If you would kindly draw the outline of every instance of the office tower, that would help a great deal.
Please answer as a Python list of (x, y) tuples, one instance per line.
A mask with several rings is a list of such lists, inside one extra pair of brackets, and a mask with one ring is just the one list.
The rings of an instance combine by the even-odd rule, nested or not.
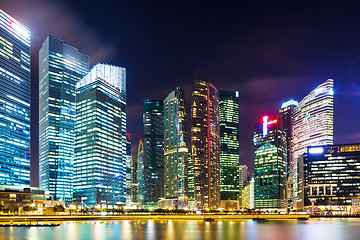
[(259, 209), (266, 208), (286, 208), (286, 135), (280, 128), (278, 118), (271, 119), (267, 116), (264, 116), (261, 123), (255, 124), (253, 143), (254, 141), (254, 165), (255, 193), (255, 208)]
[(91, 69), (89, 73), (78, 82), (76, 86), (77, 91), (76, 98), (76, 120), (75, 129), (76, 135), (75, 142), (74, 185), (74, 199), (77, 203), (82, 201), (89, 206), (104, 205), (110, 206), (123, 205), (126, 203), (126, 177), (127, 159), (126, 118), (126, 72), (125, 68), (115, 66), (101, 63), (98, 63)]
[(164, 196), (176, 199), (175, 204), (175, 208), (183, 208), (187, 205), (188, 179), (187, 161), (188, 157), (187, 138), (187, 125), (186, 120), (185, 97), (184, 91), (180, 88), (176, 88), (176, 90), (170, 93), (164, 101), (164, 114), (163, 112), (164, 120), (164, 178), (165, 182), (164, 187)]
[(190, 151), (188, 154), (188, 194), (189, 200), (194, 200), (194, 173), (193, 164), (192, 155)]
[(298, 102), (292, 99), (288, 101), (283, 103), (279, 111), (280, 117), (279, 119), (280, 123), (280, 129), (286, 134), (287, 150), (287, 182), (287, 198), (290, 204), (291, 200), (292, 202), (291, 193), (292, 187), (292, 182), (290, 177), (290, 164), (292, 161), (292, 157), (291, 153), (292, 147), (292, 133), (293, 117), (294, 109), (297, 105), (298, 107)]
[(220, 147), (219, 124), (219, 116), (218, 93), (217, 89), (213, 86), (199, 70), (196, 70), (194, 89), (192, 97), (192, 101), (191, 116), (192, 120), (191, 133), (192, 155), (194, 174), (194, 192), (197, 209), (218, 209), (220, 202)]
[(6, 13), (0, 10), (0, 117), (0, 184), (15, 185), (30, 185), (30, 30)]
[[(358, 207), (360, 191), (359, 185), (360, 179), (360, 143), (354, 144), (345, 144), (308, 147), (306, 154), (299, 158), (299, 182), (305, 184), (300, 189), (300, 203), (299, 209), (312, 207), (313, 203), (318, 208), (324, 210), (329, 208), (336, 211), (342, 211), (349, 210), (357, 202)], [(300, 169), (302, 165), (304, 169)]]
[(146, 99), (144, 102), (143, 121), (144, 127), (144, 170), (145, 192), (145, 203), (152, 204), (156, 203), (159, 199), (159, 198), (164, 196), (164, 135), (163, 106), (163, 102), (158, 100), (153, 100)]
[(89, 57), (66, 43), (49, 35), (44, 42), (39, 52), (39, 185), (51, 194), (53, 194), (55, 199), (68, 202), (72, 200), (73, 163), (74, 159), (75, 123), (75, 106), (76, 84), (89, 71)]
[(292, 190), (293, 207), (296, 207), (296, 203), (299, 199), (298, 192), (298, 179), (297, 160), (302, 154), (306, 152), (307, 147), (311, 146), (328, 145), (333, 144), (333, 119), (334, 93), (333, 89), (334, 83), (333, 79), (329, 79), (318, 86), (300, 101), (298, 106), (294, 108), (293, 119), (292, 142), (293, 140), (292, 151), (292, 161), (291, 166)]
[(137, 190), (138, 190), (137, 195), (137, 202), (142, 203), (146, 202), (145, 201), (145, 175), (144, 156), (144, 145), (142, 139), (140, 139), (138, 148), (137, 161), (137, 181), (138, 185)]
[(137, 156), (133, 155), (131, 155), (131, 194), (131, 203), (137, 203), (138, 201), (138, 186), (139, 188), (138, 179), (138, 167)]
[(239, 184), (240, 182), (239, 176), (240, 172), (239, 157), (239, 93), (225, 90), (219, 90), (219, 113), (220, 135), (220, 194), (221, 200), (238, 200), (240, 188)]
[(131, 157), (131, 135), (130, 133), (126, 133), (126, 183), (125, 188), (126, 200), (126, 204), (129, 205), (131, 204), (131, 180), (132, 182), (131, 173), (131, 162), (132, 164)]
[(240, 173), (239, 175), (240, 187), (239, 186), (240, 190), (248, 180), (248, 166), (246, 165), (240, 165)]

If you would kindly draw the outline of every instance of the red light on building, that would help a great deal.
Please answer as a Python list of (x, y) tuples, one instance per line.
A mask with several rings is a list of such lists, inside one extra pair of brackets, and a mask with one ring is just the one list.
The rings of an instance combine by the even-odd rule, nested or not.
[(269, 125), (277, 123), (279, 121), (276, 119), (269, 121), (268, 124)]

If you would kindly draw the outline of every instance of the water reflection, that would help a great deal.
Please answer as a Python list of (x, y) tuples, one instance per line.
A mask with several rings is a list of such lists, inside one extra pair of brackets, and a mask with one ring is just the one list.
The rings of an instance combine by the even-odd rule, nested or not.
[(323, 220), (314, 219), (306, 221), (280, 221), (258, 222), (250, 220), (234, 221), (218, 221), (210, 222), (196, 221), (168, 220), (132, 221), (128, 220), (122, 221), (115, 221), (67, 222), (63, 223), (58, 227), (38, 228), (34, 227), (28, 228), (0, 228), (0, 239), (18, 240), (21, 239), (35, 240), (42, 239), (70, 239), (75, 240), (96, 239), (113, 240), (111, 239), (138, 240), (157, 240), (161, 239), (174, 240), (189, 240), (202, 239), (206, 240), (219, 239), (244, 239), (257, 240), (261, 239), (280, 240), (307, 240), (314, 239), (318, 240), (323, 239), (329, 240), (338, 239), (354, 239), (359, 239), (360, 233), (360, 219), (325, 219)]

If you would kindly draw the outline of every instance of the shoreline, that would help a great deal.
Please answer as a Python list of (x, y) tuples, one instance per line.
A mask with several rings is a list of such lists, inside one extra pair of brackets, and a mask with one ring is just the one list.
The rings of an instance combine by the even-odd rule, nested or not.
[(204, 221), (204, 219), (213, 219), (218, 221), (225, 220), (244, 220), (255, 219), (278, 220), (306, 220), (310, 219), (310, 215), (302, 215), (298, 214), (288, 215), (273, 215), (269, 214), (263, 215), (175, 215), (135, 215), (125, 214), (127, 215), (107, 216), (79, 215), (73, 216), (66, 215), (64, 216), (60, 215), (52, 216), (0, 216), (0, 222), (27, 222), (40, 221), (44, 222), (69, 221), (98, 221), (121, 220), (183, 220)]

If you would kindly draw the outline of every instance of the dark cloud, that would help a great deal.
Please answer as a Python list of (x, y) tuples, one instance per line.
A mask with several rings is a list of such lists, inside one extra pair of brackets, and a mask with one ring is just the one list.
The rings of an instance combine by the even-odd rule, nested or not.
[(2, 9), (30, 28), (32, 37), (32, 47), (33, 55), (38, 53), (42, 43), (49, 34), (66, 42), (71, 45), (77, 48), (82, 52), (90, 56), (91, 63), (94, 64), (98, 62), (105, 62), (113, 58), (117, 51), (117, 46), (99, 37), (100, 34), (93, 30), (91, 26), (87, 25), (84, 19), (72, 8), (66, 3), (58, 1), (35, 0), (37, 1), (21, 0), (14, 1), (12, 0), (2, 0)]

